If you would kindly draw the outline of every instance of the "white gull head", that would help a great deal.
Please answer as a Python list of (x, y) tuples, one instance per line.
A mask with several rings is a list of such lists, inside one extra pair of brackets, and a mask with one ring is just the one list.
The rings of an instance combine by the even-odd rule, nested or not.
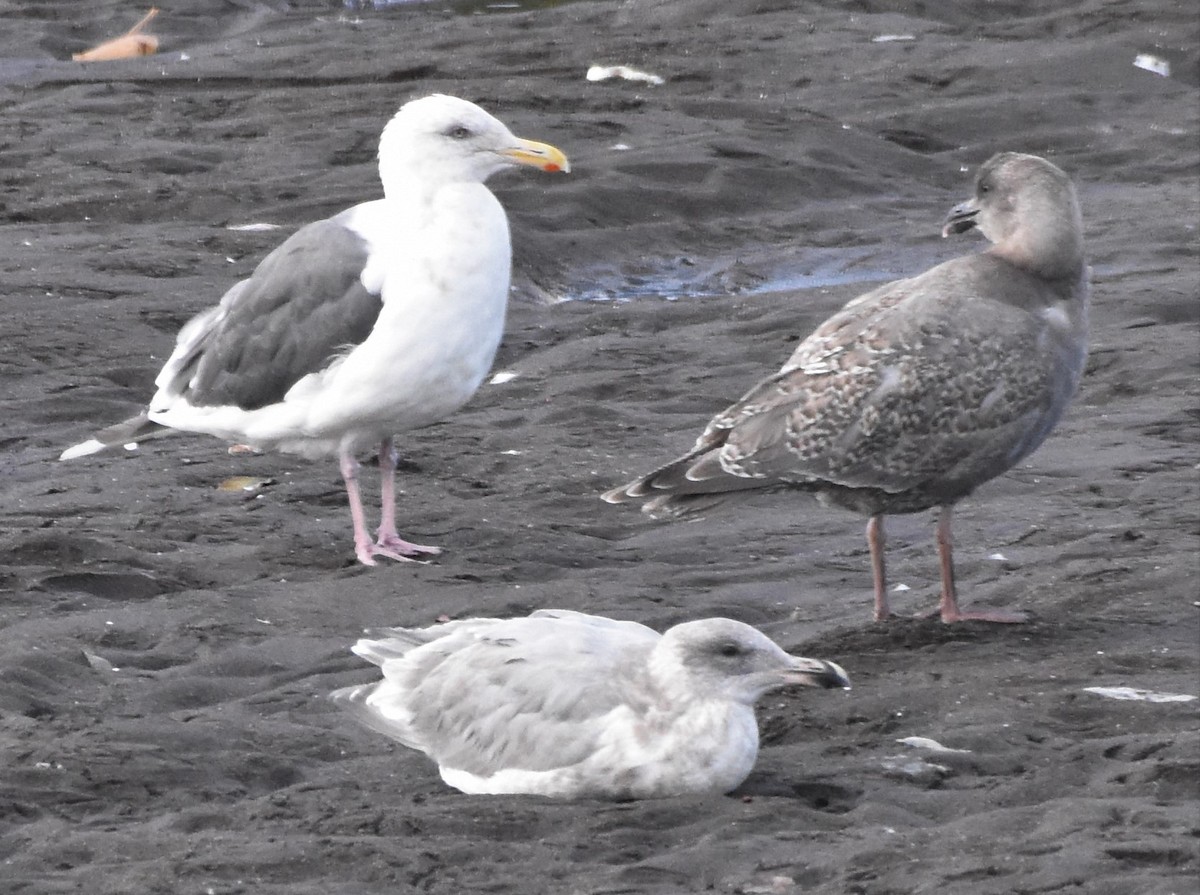
[(435, 94), (406, 103), (384, 128), (379, 143), (380, 174), (386, 195), (410, 183), (415, 176), (425, 183), (481, 183), (500, 170), (519, 165), (529, 165), (548, 172), (569, 171), (569, 163), (563, 152), (549, 145), (517, 137), (500, 121), (473, 103), (449, 95)]

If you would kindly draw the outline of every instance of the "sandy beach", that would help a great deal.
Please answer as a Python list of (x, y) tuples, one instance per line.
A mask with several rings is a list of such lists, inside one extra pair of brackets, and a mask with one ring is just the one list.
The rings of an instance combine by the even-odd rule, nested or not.
[[(2, 330), (0, 372), (0, 887), (16, 895), (451, 893), (858, 895), (1057, 893), (1183, 895), (1200, 875), (1200, 726), (1195, 701), (1120, 700), (1088, 689), (1124, 687), (1177, 696), (1200, 696), (1200, 239), (1200, 26), (1186, 4), (1171, 1), (599, 0), (498, 9), (441, 2), (350, 7), (331, 1), (184, 0), (160, 5), (155, 56), (82, 65), (70, 55), (126, 31), (147, 9), (130, 3), (0, 3)], [(944, 213), (969, 195), (974, 169), (1002, 149), (1047, 156), (1077, 183), (1093, 280), (1091, 352), (1080, 392), (1065, 419), (1035, 455), (960, 504), (954, 527), (961, 599), (1031, 612), (1024, 626), (870, 620), (871, 580), (862, 519), (797, 495), (767, 495), (694, 521), (663, 524), (598, 495), (688, 448), (707, 420), (770, 371), (827, 315), (869, 288), (985, 246), (977, 235), (940, 239)], [(478, 102), (522, 136), (559, 145), (573, 160), (568, 177), (501, 175), (490, 184), (509, 212), (514, 244), (513, 303), (495, 371), (511, 373), (445, 422), (401, 437), (400, 531), (446, 549), (432, 564), (357, 565), (337, 462), (228, 453), (221, 441), (184, 434), (65, 464), (59, 451), (142, 407), (178, 330), (300, 225), (379, 195), (374, 155), (379, 131), (404, 101), (439, 91)], [(855, 681), (850, 692), (782, 691), (759, 706), (762, 747), (755, 772), (730, 796), (619, 803), (462, 795), (444, 785), (429, 760), (349, 721), (327, 694), (373, 677), (348, 648), (366, 627), (525, 614), (540, 607), (573, 609), (665, 627), (714, 614), (754, 624), (791, 652), (838, 661)], [(931, 512), (889, 519), (893, 606), (909, 617), (935, 607), (939, 580)], [(590, 66), (627, 65), (664, 81), (586, 80)], [(253, 492), (220, 489), (234, 475), (268, 481)], [(363, 471), (372, 514), (378, 501), (373, 463)]]

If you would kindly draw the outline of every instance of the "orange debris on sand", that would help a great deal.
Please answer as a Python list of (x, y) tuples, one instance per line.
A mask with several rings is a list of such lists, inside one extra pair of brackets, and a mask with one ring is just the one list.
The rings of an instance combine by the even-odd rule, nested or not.
[(158, 48), (158, 38), (152, 35), (139, 33), (157, 14), (159, 9), (153, 8), (124, 35), (105, 42), (89, 50), (72, 55), (74, 61), (102, 61), (131, 58), (155, 53)]

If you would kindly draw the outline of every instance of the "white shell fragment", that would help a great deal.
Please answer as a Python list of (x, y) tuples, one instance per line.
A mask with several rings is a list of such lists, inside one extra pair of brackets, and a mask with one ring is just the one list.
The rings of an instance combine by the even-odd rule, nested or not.
[(1084, 691), (1109, 698), (1121, 700), (1128, 700), (1145, 701), (1157, 703), (1178, 702), (1188, 702), (1196, 700), (1198, 697), (1194, 695), (1165, 693), (1130, 687), (1086, 687)]
[(968, 753), (972, 750), (948, 747), (933, 739), (927, 737), (917, 736), (903, 737), (895, 741), (909, 747), (925, 749), (932, 752), (939, 753)]
[(227, 230), (239, 232), (258, 232), (275, 230), (280, 229), (280, 225), (263, 222), (255, 222), (243, 224), (230, 224), (226, 226)]
[(660, 76), (622, 65), (610, 66), (602, 66), (594, 65), (589, 68), (586, 75), (587, 81), (596, 82), (615, 78), (649, 84), (655, 86), (665, 83), (665, 79)]
[(1138, 53), (1134, 61), (1134, 66), (1141, 69), (1146, 70), (1163, 77), (1170, 77), (1170, 61), (1149, 53)]

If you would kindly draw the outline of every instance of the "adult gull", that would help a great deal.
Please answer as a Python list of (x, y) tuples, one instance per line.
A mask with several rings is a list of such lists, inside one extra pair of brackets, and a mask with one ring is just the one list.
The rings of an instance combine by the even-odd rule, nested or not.
[(602, 496), (611, 503), (641, 500), (649, 514), (676, 515), (699, 512), (755, 489), (797, 489), (816, 493), (819, 500), (868, 515), (867, 533), (874, 578), (874, 618), (890, 616), (884, 559), (884, 515), (940, 507), (937, 530), (941, 577), (941, 620), (1023, 621), (1024, 613), (994, 609), (960, 610), (954, 582), (951, 534), (952, 507), (983, 483), (1013, 467), (1039, 446), (1064, 412), (1079, 384), (1086, 358), (1089, 291), (1079, 207), (1071, 180), (1057, 167), (1041, 157), (1007, 152), (994, 155), (978, 171), (973, 198), (954, 207), (944, 223), (943, 236), (978, 228), (993, 244), (984, 252), (943, 263), (918, 276), (889, 283), (852, 301), (802, 341), (785, 365), (712, 420), (689, 453)]
[[(356, 205), (330, 218), (306, 225), (268, 255), (248, 278), (233, 285), (217, 305), (192, 318), (180, 331), (174, 351), (156, 378), (157, 391), (141, 414), (61, 453), (64, 460), (153, 436), (167, 429), (204, 433), (260, 449), (275, 449), (310, 457), (337, 455), (348, 494), (358, 560), (372, 566), (379, 556), (400, 560), (438, 553), (440, 548), (407, 542), (396, 531), (394, 477), (397, 461), (393, 434), (435, 423), (465, 404), (488, 372), (502, 335), (510, 281), (511, 249), (506, 213), (484, 183), (494, 173), (515, 166), (531, 166), (550, 172), (570, 170), (566, 156), (553, 146), (515, 137), (504, 124), (474, 104), (451, 96), (433, 95), (406, 103), (383, 129), (377, 154), (384, 198)], [(358, 453), (378, 445), (381, 480), (381, 523), (374, 539), (368, 531), (358, 485)]]
[(374, 629), (351, 649), (381, 668), (383, 681), (337, 690), (331, 698), (351, 708), (362, 723), (432, 757), (447, 785), (472, 794), (529, 793), (562, 798), (648, 798), (695, 793), (722, 793), (737, 787), (751, 771), (757, 755), (759, 735), (752, 705), (765, 692), (793, 684), (849, 688), (845, 672), (833, 662), (791, 656), (755, 628), (730, 619), (712, 618), (675, 625), (662, 635), (640, 624), (561, 610), (542, 610), (520, 619), (463, 619), (425, 629)]

